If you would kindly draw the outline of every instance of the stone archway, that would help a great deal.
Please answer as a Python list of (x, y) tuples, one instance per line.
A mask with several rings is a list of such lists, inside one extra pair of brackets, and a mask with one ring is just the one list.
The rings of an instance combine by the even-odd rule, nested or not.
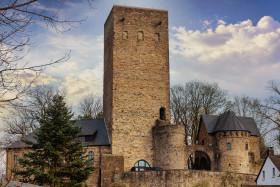
[(200, 151), (196, 151), (191, 154), (190, 155), (188, 159), (188, 169), (193, 170), (211, 170), (211, 160), (207, 153)]

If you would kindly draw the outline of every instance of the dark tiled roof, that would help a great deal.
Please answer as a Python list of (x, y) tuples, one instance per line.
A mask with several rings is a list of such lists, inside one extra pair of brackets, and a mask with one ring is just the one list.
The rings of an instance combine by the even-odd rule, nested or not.
[(214, 115), (203, 115), (201, 116), (206, 128), (206, 129), (208, 133), (212, 133), (213, 132), (215, 127), (218, 120), (218, 116)]
[(280, 155), (272, 155), (274, 156), (269, 156), (269, 157), (277, 169), (280, 171)]
[(219, 116), (218, 120), (214, 129), (214, 132), (225, 131), (249, 131), (239, 118), (231, 111), (226, 111), (228, 112), (225, 112)]
[(75, 124), (74, 124), (75, 126), (79, 125), (82, 126), (82, 130), (80, 134), (81, 136), (90, 135), (94, 135), (94, 137), (93, 141), (89, 142), (84, 142), (88, 145), (102, 146), (103, 145), (110, 145), (110, 142), (106, 126), (104, 118), (100, 119), (82, 120), (77, 120)]
[[(110, 145), (110, 141), (108, 135), (107, 129), (106, 126), (105, 121), (102, 117), (102, 119), (80, 120), (77, 120), (74, 125), (74, 126), (78, 126), (78, 125), (82, 127), (82, 130), (80, 134), (79, 135), (81, 136), (92, 135), (93, 137), (92, 141), (88, 142), (83, 142), (87, 145), (94, 146), (106, 146)], [(20, 140), (13, 143), (13, 144), (7, 147), (8, 148), (23, 148), (28, 146), (22, 141)], [(36, 141), (34, 138), (35, 133), (33, 132), (32, 132), (25, 137), (25, 139), (35, 142)]]
[(252, 136), (260, 136), (260, 134), (256, 124), (253, 118), (247, 117), (239, 117), (235, 115), (233, 111), (227, 111), (219, 116), (215, 115), (202, 115), (201, 117), (205, 125), (206, 129), (208, 133), (215, 133), (221, 131), (248, 131), (250, 132)]
[[(27, 147), (27, 146), (23, 141), (19, 140), (15, 142), (6, 148), (23, 148)], [(35, 133), (33, 132), (29, 134), (24, 137), (25, 139), (30, 141), (35, 142), (36, 140), (34, 138)]]

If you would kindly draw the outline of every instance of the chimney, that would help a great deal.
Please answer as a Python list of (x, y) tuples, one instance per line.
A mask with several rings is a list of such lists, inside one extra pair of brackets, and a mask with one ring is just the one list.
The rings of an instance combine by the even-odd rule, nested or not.
[(274, 156), (274, 151), (273, 147), (268, 147), (267, 150), (267, 155), (270, 156)]

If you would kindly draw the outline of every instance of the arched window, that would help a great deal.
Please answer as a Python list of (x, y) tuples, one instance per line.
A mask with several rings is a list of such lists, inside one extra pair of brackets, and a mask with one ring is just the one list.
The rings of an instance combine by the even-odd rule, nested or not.
[(231, 143), (228, 142), (227, 145), (228, 150), (232, 149), (231, 148)]
[(93, 151), (90, 151), (88, 157), (88, 158), (91, 164), (92, 163), (94, 162), (94, 155)]
[(148, 164), (149, 163), (144, 160), (140, 160), (136, 162), (134, 166), (135, 167), (135, 171), (145, 171), (147, 167), (150, 167), (150, 165)]
[(160, 110), (160, 120), (166, 120), (166, 111), (165, 107), (161, 107)]

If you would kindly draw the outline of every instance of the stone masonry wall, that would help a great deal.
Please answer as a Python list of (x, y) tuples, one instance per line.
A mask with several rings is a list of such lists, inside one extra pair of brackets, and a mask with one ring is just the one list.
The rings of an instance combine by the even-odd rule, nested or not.
[(123, 156), (117, 156), (109, 154), (103, 154), (101, 158), (102, 167), (101, 172), (101, 186), (105, 187), (109, 187), (114, 186), (114, 183), (117, 179), (123, 177), (121, 176), (124, 172), (124, 160)]
[[(100, 156), (103, 154), (110, 152), (110, 150), (108, 146), (91, 146), (93, 147), (88, 147), (86, 155), (91, 151), (93, 152), (94, 156), (93, 167), (94, 165), (95, 169), (92, 173), (88, 180), (86, 182), (89, 187), (96, 187), (101, 185), (97, 185), (101, 182), (100, 173)], [(18, 158), (22, 158), (24, 154), (30, 151), (31, 150), (27, 149), (21, 148), (23, 149), (8, 149), (7, 152), (7, 161), (6, 175), (8, 179), (17, 180), (21, 178), (19, 177), (15, 178), (12, 174), (10, 170), (15, 168), (14, 155), (18, 156)]]
[(185, 130), (184, 126), (180, 125), (170, 125), (158, 126), (158, 125), (153, 128), (154, 146), (154, 166), (159, 167), (160, 167), (166, 170), (171, 169), (184, 169), (185, 167), (184, 158), (185, 154), (184, 149), (185, 151), (185, 142), (184, 144), (185, 136)]
[(28, 149), (27, 149), (21, 148), (23, 149), (6, 149), (7, 153), (6, 160), (6, 173), (7, 179), (15, 180), (19, 177), (16, 177), (12, 174), (11, 169), (16, 169), (14, 168), (19, 167), (19, 163), (16, 167), (15, 158), (16, 155), (17, 157), (18, 158), (22, 158), (24, 154), (25, 153), (29, 152)]
[(159, 117), (161, 107), (166, 108), (166, 120), (170, 120), (169, 64), (168, 24), (168, 12), (164, 10), (160, 10), (118, 6), (114, 6), (105, 24), (105, 32), (104, 41), (105, 45), (104, 62), (104, 112), (106, 121), (111, 138), (113, 155), (124, 155), (125, 164), (125, 170), (129, 170), (140, 159), (146, 160), (153, 167), (153, 145), (152, 128)]
[[(127, 173), (127, 178), (123, 179), (123, 183), (129, 186), (134, 187), (143, 187), (141, 186), (150, 187), (190, 187), (201, 184), (201, 187), (203, 183), (206, 183), (208, 187), (218, 187), (223, 179), (225, 179), (228, 173), (224, 172), (203, 171), (195, 170), (189, 171), (191, 170), (171, 170), (167, 171), (159, 171), (137, 172), (131, 172)], [(242, 174), (230, 174), (234, 178), (236, 186), (241, 186), (241, 184), (246, 185), (256, 185), (255, 180), (258, 175)], [(230, 187), (234, 185), (226, 185)]]
[[(250, 150), (246, 149), (246, 144), (248, 144), (250, 139), (250, 134), (249, 132), (239, 131), (230, 131), (226, 132), (220, 132), (216, 133), (217, 142), (219, 149), (219, 170), (222, 171), (227, 171), (227, 170), (240, 173), (249, 173), (250, 167), (249, 161), (249, 157), (248, 155), (249, 151)], [(228, 146), (228, 142), (229, 143), (231, 144), (231, 148), (229, 150)]]
[(95, 187), (100, 186), (101, 182), (101, 169), (100, 171), (101, 156), (102, 154), (106, 154), (110, 152), (110, 148), (107, 146), (91, 146), (93, 147), (88, 147), (86, 155), (89, 155), (89, 152), (93, 150), (94, 156), (93, 166), (96, 168), (94, 170), (87, 181), (86, 182), (87, 186), (90, 187)]
[(216, 141), (215, 136), (208, 134), (208, 133), (205, 126), (204, 122), (202, 120), (201, 125), (199, 130), (198, 139), (198, 145), (203, 145), (214, 146), (216, 145)]

